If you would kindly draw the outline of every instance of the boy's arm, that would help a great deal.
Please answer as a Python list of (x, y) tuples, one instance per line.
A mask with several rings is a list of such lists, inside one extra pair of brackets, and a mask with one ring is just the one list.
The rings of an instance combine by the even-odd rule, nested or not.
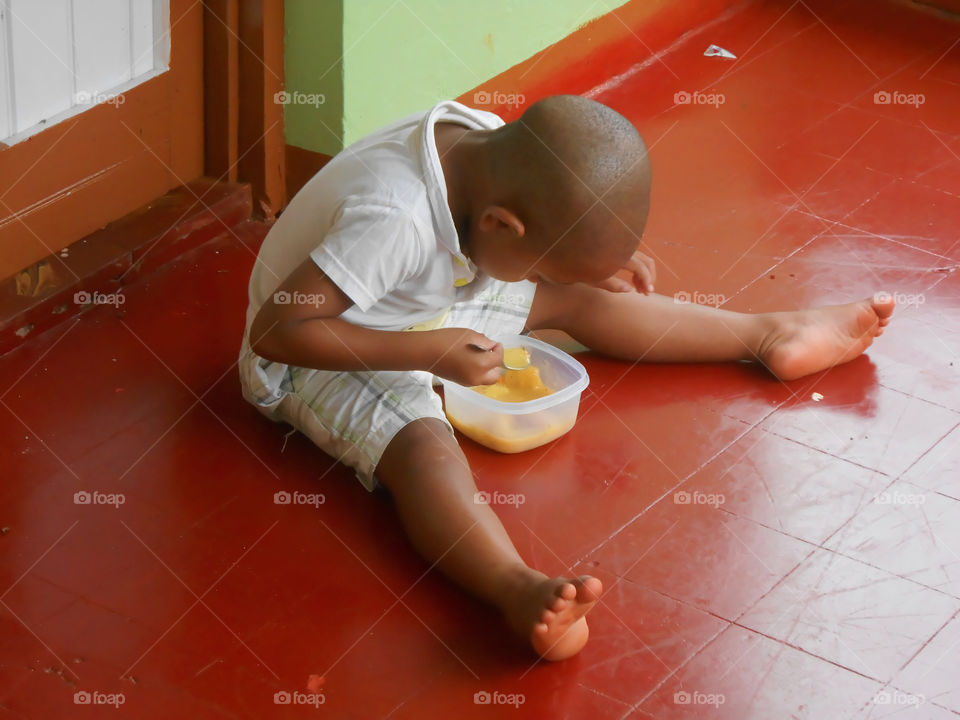
[(502, 359), (502, 347), (480, 333), (461, 328), (411, 332), (373, 330), (354, 325), (338, 317), (354, 303), (323, 271), (308, 257), (279, 287), (260, 309), (250, 328), (250, 346), (256, 354), (269, 360), (294, 366), (341, 371), (377, 370), (425, 370), (465, 385), (489, 384), (497, 380)]

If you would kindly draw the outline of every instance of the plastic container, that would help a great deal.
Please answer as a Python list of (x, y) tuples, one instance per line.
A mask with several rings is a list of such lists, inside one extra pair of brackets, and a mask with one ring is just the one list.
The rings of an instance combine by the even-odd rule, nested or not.
[(532, 365), (538, 368), (544, 384), (553, 391), (550, 395), (530, 401), (515, 403), (504, 402), (487, 397), (469, 388), (441, 378), (444, 391), (445, 414), (455, 428), (480, 444), (502, 453), (518, 453), (540, 446), (561, 436), (572, 428), (577, 418), (581, 393), (588, 386), (589, 378), (584, 367), (570, 355), (544, 342), (520, 334), (493, 338), (507, 347), (524, 346), (530, 353)]

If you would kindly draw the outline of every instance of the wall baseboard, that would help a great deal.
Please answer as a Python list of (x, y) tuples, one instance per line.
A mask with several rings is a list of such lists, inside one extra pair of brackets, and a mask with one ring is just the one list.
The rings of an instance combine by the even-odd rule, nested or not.
[(287, 144), (285, 148), (286, 176), (286, 192), (287, 202), (321, 169), (331, 160), (331, 156)]
[(57, 252), (0, 281), (0, 355), (13, 350), (30, 338), (88, 310), (96, 294), (107, 296), (121, 292), (124, 286), (174, 260), (181, 255), (226, 232), (251, 217), (253, 209), (250, 185), (220, 182), (207, 178), (201, 178), (171, 191), (133, 212)]

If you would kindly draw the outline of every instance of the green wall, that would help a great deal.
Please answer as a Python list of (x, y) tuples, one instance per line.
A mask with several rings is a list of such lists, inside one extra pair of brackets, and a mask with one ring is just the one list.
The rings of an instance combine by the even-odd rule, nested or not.
[[(308, 104), (287, 104), (285, 110), (287, 144), (331, 155), (360, 137), (404, 115), (425, 109), (441, 99), (456, 97), (553, 44), (591, 20), (624, 4), (624, 0), (610, 0), (609, 4), (579, 0), (286, 0), (286, 87), (289, 93), (324, 93), (327, 102), (318, 109)], [(329, 126), (338, 137), (323, 128), (321, 121)]]
[(344, 75), (343, 48), (343, 0), (285, 0), (284, 86), (289, 99), (284, 108), (285, 136), (288, 144), (332, 155), (342, 149), (344, 108), (343, 99)]

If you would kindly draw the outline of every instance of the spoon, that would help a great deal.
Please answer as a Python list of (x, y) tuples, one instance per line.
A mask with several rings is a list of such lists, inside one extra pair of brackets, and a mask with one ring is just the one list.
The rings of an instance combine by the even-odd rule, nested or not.
[[(523, 370), (529, 367), (531, 363), (529, 351), (524, 346), (518, 346), (504, 349), (504, 359), (501, 366), (508, 370)], [(471, 343), (470, 346), (481, 351), (487, 352), (488, 350), (478, 345)]]

